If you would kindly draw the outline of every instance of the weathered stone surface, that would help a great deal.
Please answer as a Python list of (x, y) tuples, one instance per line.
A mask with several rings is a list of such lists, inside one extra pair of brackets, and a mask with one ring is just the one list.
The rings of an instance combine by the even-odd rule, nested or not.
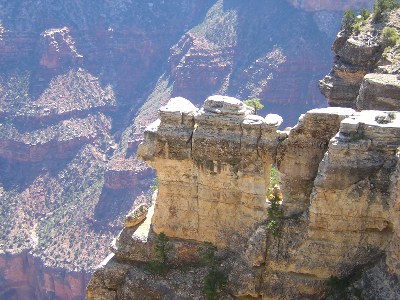
[(357, 39), (350, 37), (344, 44), (342, 48), (337, 52), (337, 54), (343, 62), (355, 65), (365, 66), (372, 65), (379, 59), (379, 55), (380, 45), (373, 43), (371, 44), (367, 42), (367, 43), (363, 40)]
[(230, 97), (212, 96), (205, 101), (204, 108), (197, 113), (195, 109), (178, 111), (166, 108), (174, 106), (174, 100), (161, 110), (160, 122), (149, 128), (144, 144), (140, 146), (138, 154), (157, 170), (160, 186), (153, 223), (154, 229), (157, 233), (164, 232), (171, 237), (190, 238), (199, 241), (209, 241), (221, 246), (230, 243), (232, 235), (246, 236), (249, 230), (266, 216), (265, 195), (269, 180), (269, 174), (279, 136), (276, 130), (280, 123), (280, 119), (271, 115), (268, 122), (264, 118), (250, 115), (251, 109), (238, 100)]
[(343, 63), (336, 63), (333, 68), (331, 72), (320, 81), (320, 88), (322, 93), (328, 100), (329, 106), (355, 107), (355, 100), (359, 92), (360, 86), (364, 77), (367, 72), (367, 68), (363, 67), (355, 66)]
[(353, 109), (329, 107), (331, 108), (315, 109), (310, 111), (300, 117), (299, 122), (290, 132), (289, 137), (282, 143), (278, 152), (277, 162), (280, 175), (281, 190), (283, 191), (283, 207), (285, 215), (288, 216), (301, 213), (306, 210), (309, 206), (310, 195), (314, 184), (314, 180), (317, 174), (319, 164), (328, 148), (329, 140), (338, 132), (341, 120), (355, 113)]
[(357, 99), (357, 109), (367, 109), (390, 110), (400, 110), (400, 81), (398, 75), (384, 74), (376, 74), (372, 73), (365, 76), (361, 86), (359, 95)]
[[(349, 108), (328, 108), (311, 110), (301, 117), (297, 126), (286, 133), (276, 131), (281, 121), (279, 116), (269, 115), (265, 118), (252, 115), (246, 107), (236, 99), (215, 96), (209, 98), (202, 109), (173, 109), (181, 100), (174, 100), (163, 109), (160, 120), (147, 129), (144, 142), (139, 148), (139, 156), (146, 159), (157, 171), (160, 185), (152, 217), (152, 208), (145, 221), (135, 227), (125, 228), (112, 246), (115, 258), (123, 261), (128, 270), (116, 291), (116, 299), (134, 299), (140, 296), (150, 299), (196, 299), (201, 297), (201, 284), (198, 279), (206, 276), (208, 269), (199, 264), (198, 248), (205, 241), (211, 242), (220, 248), (217, 254), (221, 261), (215, 267), (225, 275), (228, 283), (222, 293), (223, 297), (272, 299), (324, 299), (329, 292), (328, 283), (330, 277), (349, 278), (349, 287), (345, 292), (350, 295), (360, 289), (367, 299), (380, 298), (379, 288), (387, 288), (384, 294), (389, 299), (397, 294), (399, 274), (399, 207), (398, 194), (399, 160), (397, 150), (400, 146), (400, 121), (397, 117), (382, 125), (377, 118), (390, 112), (376, 111), (357, 112)], [(270, 169), (276, 163), (281, 173), (282, 206), (285, 216), (276, 220), (268, 218), (265, 193), (269, 183)], [(161, 232), (169, 236), (168, 260), (170, 268), (164, 277), (149, 273), (147, 265), (158, 258), (154, 247)], [(103, 273), (96, 274), (91, 285), (92, 293), (103, 294), (105, 285), (100, 282), (108, 273), (106, 266)], [(279, 233), (275, 237), (269, 229), (270, 221), (277, 221)], [(357, 270), (361, 270), (361, 276), (354, 276)], [(373, 283), (375, 288), (367, 288), (369, 283)]]
[(328, 100), (329, 105), (334, 106), (342, 106), (360, 109), (372, 109), (395, 110), (399, 108), (398, 102), (400, 98), (398, 89), (399, 87), (397, 75), (399, 68), (399, 58), (397, 52), (397, 46), (384, 48), (381, 44), (382, 29), (386, 26), (396, 29), (399, 25), (398, 16), (398, 10), (394, 10), (387, 14), (385, 21), (385, 26), (378, 22), (369, 21), (361, 27), (360, 31), (349, 35), (342, 31), (337, 36), (332, 48), (335, 53), (335, 62), (331, 71), (324, 79), (320, 81), (320, 89), (322, 93)]
[(392, 237), (390, 225), (390, 208), (388, 204), (390, 177), (395, 170), (396, 165), (395, 148), (400, 145), (400, 124), (384, 125), (376, 123), (375, 116), (380, 113), (376, 111), (365, 111), (354, 115), (342, 121), (339, 133), (331, 141), (327, 152), (319, 168), (314, 190), (310, 198), (308, 240), (298, 249), (297, 256), (302, 262), (297, 261), (297, 266), (304, 272), (320, 278), (327, 278), (332, 275), (341, 276), (348, 275), (354, 266), (368, 263), (387, 250)]
[(131, 212), (126, 216), (124, 224), (125, 227), (133, 227), (137, 225), (143, 221), (146, 217), (148, 210), (148, 205), (143, 203), (144, 204), (141, 204), (137, 207)]
[(400, 189), (400, 175), (399, 152), (396, 153), (397, 163), (396, 169), (395, 171), (390, 179), (391, 183), (390, 198), (389, 204), (390, 212), (390, 219), (389, 228), (392, 227), (393, 234), (392, 239), (386, 252), (386, 264), (391, 273), (394, 273), (400, 276), (400, 218), (398, 217), (400, 212), (400, 199), (399, 195)]

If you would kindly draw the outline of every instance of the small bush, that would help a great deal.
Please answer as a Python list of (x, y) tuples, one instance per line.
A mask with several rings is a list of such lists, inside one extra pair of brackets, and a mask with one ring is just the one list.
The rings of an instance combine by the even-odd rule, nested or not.
[(275, 237), (280, 237), (281, 235), (281, 219), (283, 215), (283, 213), (281, 207), (280, 202), (282, 199), (282, 195), (279, 190), (278, 188), (274, 188), (272, 192), (268, 197), (270, 201), (270, 206), (268, 209), (268, 222), (266, 226), (267, 230)]
[(347, 33), (349, 34), (351, 33), (353, 29), (353, 25), (354, 25), (356, 21), (356, 17), (354, 11), (351, 9), (347, 9), (349, 10), (346, 10), (343, 16), (342, 21), (341, 29)]
[(159, 178), (157, 177), (156, 176), (153, 180), (153, 185), (151, 186), (151, 190), (156, 191), (158, 188), (159, 190)]
[(168, 253), (170, 249), (169, 239), (162, 231), (157, 237), (155, 242), (154, 249), (157, 259), (156, 261), (149, 262), (149, 270), (155, 273), (162, 273), (166, 272), (169, 268), (168, 263)]
[(217, 252), (217, 247), (211, 243), (210, 242), (206, 242), (203, 247), (199, 247), (198, 252), (198, 254), (203, 265), (206, 266), (217, 266), (219, 262), (215, 255), (216, 250)]
[(226, 284), (226, 277), (221, 271), (213, 269), (211, 269), (209, 273), (206, 276), (204, 280), (204, 284), (202, 290), (203, 293), (205, 297), (205, 299), (210, 300), (215, 300), (219, 299), (219, 291), (222, 286)]
[(383, 17), (385, 13), (394, 9), (400, 7), (400, 5), (398, 1), (394, 0), (377, 0), (374, 5), (373, 13), (374, 13), (373, 17), (374, 21), (380, 21)]
[(273, 166), (271, 169), (270, 180), (270, 182), (269, 187), (271, 193), (273, 189), (276, 185), (280, 184), (279, 183), (279, 172), (276, 167)]
[(365, 21), (369, 18), (371, 14), (369, 10), (364, 8), (362, 10), (361, 8), (360, 14), (362, 18), (363, 21)]
[(255, 112), (255, 114), (257, 114), (257, 110), (259, 110), (263, 108), (265, 106), (259, 101), (262, 101), (258, 98), (251, 98), (253, 99), (248, 99), (243, 101), (246, 105), (251, 107), (254, 108)]
[(353, 32), (357, 34), (361, 32), (362, 23), (360, 22), (356, 22), (353, 27)]
[(380, 124), (388, 124), (393, 122), (396, 118), (396, 114), (394, 112), (390, 112), (384, 115), (380, 115), (375, 117), (375, 121)]
[(203, 283), (202, 291), (204, 296), (206, 300), (215, 300), (219, 299), (220, 290), (226, 283), (226, 277), (224, 273), (217, 268), (220, 264), (220, 260), (215, 256), (216, 250), (217, 252), (217, 247), (211, 243), (206, 242), (204, 246), (199, 248), (198, 251), (199, 256), (204, 266), (208, 267), (209, 271), (205, 277)]
[(397, 32), (394, 28), (390, 27), (385, 27), (382, 32), (381, 37), (381, 41), (382, 47), (386, 49), (388, 47), (394, 47), (397, 43), (399, 40), (399, 36)]

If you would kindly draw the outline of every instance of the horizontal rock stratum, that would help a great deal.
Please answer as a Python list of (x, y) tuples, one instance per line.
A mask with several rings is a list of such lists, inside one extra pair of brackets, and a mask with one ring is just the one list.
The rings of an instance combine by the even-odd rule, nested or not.
[[(237, 99), (212, 95), (199, 110), (186, 99), (176, 97), (160, 110), (160, 119), (147, 128), (144, 141), (139, 147), (138, 156), (147, 162), (156, 170), (160, 182), (154, 206), (149, 209), (147, 217), (138, 224), (124, 228), (111, 247), (113, 252), (97, 270), (92, 278), (87, 290), (87, 299), (201, 299), (202, 285), (208, 269), (199, 263), (198, 248), (210, 241), (219, 248), (217, 255), (221, 260), (220, 269), (228, 281), (222, 293), (238, 299), (258, 298), (266, 299), (322, 299), (332, 290), (331, 277), (349, 281), (348, 286), (366, 299), (393, 299), (400, 294), (398, 282), (400, 273), (399, 222), (399, 157), (396, 151), (400, 145), (400, 120), (395, 112), (376, 111), (372, 110), (357, 112), (349, 108), (332, 107), (312, 110), (301, 116), (297, 125), (289, 131), (277, 130), (282, 120), (278, 115), (256, 116), (250, 108)], [(278, 168), (283, 199), (280, 206), (284, 213), (278, 220), (280, 227), (278, 236), (273, 234), (267, 225), (272, 219), (268, 212), (270, 204), (266, 197), (273, 165)], [(169, 269), (161, 275), (152, 273), (149, 267), (157, 258), (156, 246), (162, 233), (169, 237), (168, 256)]]

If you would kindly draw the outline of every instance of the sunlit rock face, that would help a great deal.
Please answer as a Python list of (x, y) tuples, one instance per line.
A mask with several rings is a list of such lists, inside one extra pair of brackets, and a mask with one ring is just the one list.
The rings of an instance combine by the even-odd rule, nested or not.
[(157, 203), (153, 220), (153, 228), (157, 233), (164, 232), (170, 236), (182, 238), (190, 237), (199, 241), (208, 241), (218, 245), (226, 245), (233, 235), (245, 236), (258, 222), (262, 221), (266, 213), (265, 197), (271, 167), (275, 158), (274, 151), (279, 140), (279, 135), (275, 128), (280, 125), (280, 120), (266, 119), (251, 114), (252, 110), (237, 99), (215, 95), (206, 100), (203, 107), (200, 111), (185, 99), (174, 98), (165, 106), (160, 109), (160, 121), (146, 133), (145, 142), (139, 148), (138, 155), (147, 161), (157, 172), (160, 184)]
[[(227, 279), (226, 293), (235, 297), (260, 297), (268, 299), (323, 299), (332, 291), (327, 284), (332, 276), (350, 278), (348, 294), (359, 293), (369, 299), (379, 295), (382, 288), (389, 299), (400, 292), (396, 283), (399, 278), (398, 217), (398, 160), (397, 149), (400, 145), (400, 120), (395, 112), (372, 110), (357, 112), (349, 108), (332, 107), (312, 110), (301, 116), (296, 126), (284, 132), (277, 130), (283, 119), (276, 115), (269, 115), (265, 118), (254, 115), (252, 109), (235, 98), (220, 96), (211, 96), (205, 102), (200, 110), (184, 98), (174, 98), (160, 109), (160, 119), (146, 129), (144, 140), (139, 147), (138, 155), (155, 169), (159, 178), (159, 190), (154, 196), (155, 205), (148, 209), (140, 207), (128, 214), (124, 229), (112, 244), (112, 253), (96, 271), (89, 284), (87, 291), (87, 299), (123, 299), (144, 294), (151, 299), (166, 299), (184, 295), (188, 297), (201, 297), (201, 287), (195, 278), (206, 276), (207, 269), (199, 265), (199, 247), (210, 241), (219, 248), (218, 255), (223, 260), (220, 267)], [(267, 211), (271, 207), (266, 195), (273, 164), (278, 168), (283, 199), (281, 205), (283, 215), (279, 220), (279, 235), (273, 235), (270, 226), (272, 218)], [(151, 275), (147, 266), (157, 259), (156, 247), (162, 233), (169, 237), (168, 261), (171, 269), (161, 277)], [(374, 288), (366, 284), (376, 276)], [(352, 278), (354, 272), (360, 273)]]

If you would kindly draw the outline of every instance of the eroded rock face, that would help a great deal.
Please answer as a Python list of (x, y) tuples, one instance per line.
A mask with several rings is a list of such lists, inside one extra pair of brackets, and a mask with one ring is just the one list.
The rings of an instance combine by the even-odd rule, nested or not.
[(396, 110), (398, 110), (399, 106), (400, 92), (400, 84), (399, 75), (389, 74), (373, 74), (367, 74), (364, 78), (362, 84), (360, 88), (360, 93), (357, 99), (357, 108), (362, 109)]
[(40, 259), (35, 258), (27, 252), (23, 252), (15, 255), (7, 254), (0, 255), (0, 299), (30, 299), (34, 300), (47, 299), (60, 299), (73, 300), (80, 299), (84, 293), (86, 284), (90, 276), (85, 271), (77, 272), (66, 272), (60, 269), (48, 267), (42, 264)]
[(349, 35), (342, 31), (337, 36), (332, 48), (335, 54), (335, 60), (334, 65), (331, 71), (324, 79), (320, 81), (320, 90), (328, 100), (329, 105), (356, 108), (360, 110), (364, 109), (399, 110), (398, 94), (399, 81), (396, 74), (398, 73), (398, 62), (399, 58), (397, 53), (399, 46), (389, 47), (385, 48), (381, 43), (382, 28), (386, 27), (390, 27), (395, 29), (399, 27), (398, 15), (398, 9), (388, 13), (383, 26), (381, 22), (375, 23), (371, 20), (362, 26), (359, 32), (355, 33)]
[(355, 110), (331, 107), (330, 108), (316, 109), (309, 111), (304, 115), (300, 117), (299, 123), (291, 130), (288, 138), (282, 143), (278, 152), (278, 167), (281, 175), (280, 180), (284, 198), (283, 208), (286, 215), (290, 216), (304, 212), (308, 208), (310, 195), (314, 184), (314, 180), (317, 174), (319, 163), (322, 159), (328, 147), (329, 140), (337, 133), (341, 121), (348, 116), (353, 114)]
[(158, 199), (163, 199), (156, 202), (156, 210), (153, 219), (153, 226), (156, 233), (164, 232), (169, 236), (183, 238), (190, 236), (194, 240), (211, 242), (222, 246), (228, 243), (232, 235), (243, 236), (260, 221), (264, 218), (266, 212), (265, 195), (268, 186), (271, 166), (275, 158), (274, 150), (279, 140), (276, 128), (282, 121), (251, 115), (251, 109), (237, 99), (220, 96), (208, 97), (200, 111), (186, 100), (174, 98), (165, 106), (160, 109), (160, 121), (147, 131), (144, 144), (139, 147), (138, 155), (156, 169), (160, 183)]
[[(156, 170), (160, 180), (159, 192), (145, 219), (133, 227), (125, 227), (112, 246), (113, 255), (95, 273), (88, 287), (87, 299), (124, 299), (142, 294), (151, 299), (193, 298), (201, 295), (199, 281), (192, 278), (205, 276), (208, 268), (197, 265), (199, 258), (197, 249), (205, 240), (219, 246), (218, 256), (222, 259), (220, 269), (227, 279), (226, 293), (240, 299), (247, 297), (270, 299), (323, 299), (330, 291), (327, 284), (330, 277), (349, 277), (351, 287), (345, 291), (350, 294), (365, 288), (361, 293), (370, 298), (379, 297), (378, 288), (366, 288), (371, 279), (377, 287), (384, 287), (389, 298), (398, 294), (399, 264), (398, 203), (397, 199), (398, 159), (397, 150), (400, 145), (400, 122), (396, 116), (386, 123), (382, 123), (379, 117), (390, 112), (374, 111), (357, 112), (348, 108), (332, 108), (311, 110), (301, 117), (298, 125), (288, 133), (276, 130), (281, 122), (280, 116), (270, 115), (265, 118), (253, 115), (250, 109), (234, 98), (215, 96), (208, 98), (200, 111), (185, 99), (173, 99), (160, 110), (160, 119), (147, 129), (144, 142), (139, 148), (139, 156), (149, 162)], [(281, 173), (282, 206), (285, 216), (279, 220), (279, 234), (274, 236), (267, 225), (272, 220), (267, 213), (268, 204), (265, 193), (269, 185), (270, 167), (275, 164)], [(158, 258), (154, 248), (162, 232), (170, 237), (168, 256), (171, 268), (165, 277), (152, 277), (147, 265)], [(119, 274), (116, 281), (112, 281), (118, 269)], [(145, 290), (139, 282), (146, 282)]]

